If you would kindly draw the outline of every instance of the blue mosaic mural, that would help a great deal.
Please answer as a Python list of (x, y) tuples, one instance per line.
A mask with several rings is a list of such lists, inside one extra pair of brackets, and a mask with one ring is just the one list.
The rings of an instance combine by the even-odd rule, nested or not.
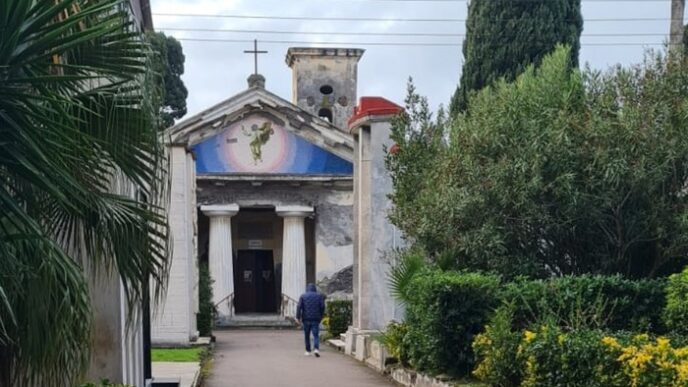
[(353, 175), (353, 164), (308, 142), (274, 123), (261, 117), (250, 117), (229, 127), (225, 130), (192, 147), (196, 157), (196, 165), (197, 173), (237, 173), (260, 174), (306, 174), (311, 175), (326, 174)]

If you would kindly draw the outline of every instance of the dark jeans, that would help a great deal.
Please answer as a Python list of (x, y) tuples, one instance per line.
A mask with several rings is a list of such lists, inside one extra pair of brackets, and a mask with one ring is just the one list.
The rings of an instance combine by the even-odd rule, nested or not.
[(310, 337), (312, 332), (313, 338), (313, 345), (314, 349), (319, 350), (319, 337), (320, 321), (303, 321), (303, 327), (305, 339), (305, 343), (306, 351), (311, 352), (311, 342)]

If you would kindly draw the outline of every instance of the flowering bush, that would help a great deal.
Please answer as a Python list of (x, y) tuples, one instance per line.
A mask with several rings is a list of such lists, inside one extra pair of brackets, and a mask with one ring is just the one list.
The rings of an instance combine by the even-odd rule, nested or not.
[(579, 387), (605, 387), (618, 386), (605, 377), (607, 369), (606, 364), (613, 360), (604, 350), (599, 332), (591, 330), (582, 330), (566, 334), (555, 325), (543, 325), (536, 332), (524, 331), (521, 342), (517, 349), (517, 358), (523, 367), (523, 378), (521, 386), (526, 387), (547, 387), (556, 386)]
[(492, 386), (505, 387), (519, 386), (524, 387), (550, 387), (555, 386), (580, 387), (688, 387), (688, 346), (672, 345), (670, 338), (662, 337), (653, 338), (646, 334), (631, 335), (619, 333), (610, 336), (595, 330), (579, 330), (565, 333), (554, 324), (545, 324), (534, 330), (526, 330), (520, 333), (517, 348), (503, 340), (505, 329), (500, 333), (488, 325), (486, 332), (478, 336), (473, 343), (478, 362), (473, 375)]
[(516, 352), (521, 339), (520, 333), (512, 330), (513, 308), (509, 306), (503, 306), (497, 310), (494, 316), (486, 327), (485, 332), (476, 336), (472, 345), (475, 356), (480, 361), (473, 372), (474, 376), (494, 386), (505, 387), (513, 387), (518, 386), (522, 377), (522, 369), (519, 365), (516, 358)]
[(408, 365), (408, 343), (406, 339), (408, 331), (408, 326), (404, 323), (392, 321), (387, 326), (382, 336), (382, 341), (388, 350), (391, 357), (397, 360), (404, 365)]
[(659, 386), (674, 387), (683, 387), (688, 385), (688, 347), (681, 347), (673, 348), (670, 339), (663, 337), (652, 339), (646, 334), (635, 335), (625, 346), (617, 338), (610, 336), (605, 336), (602, 340), (608, 352), (620, 363), (624, 378), (627, 386), (636, 387), (655, 387)]

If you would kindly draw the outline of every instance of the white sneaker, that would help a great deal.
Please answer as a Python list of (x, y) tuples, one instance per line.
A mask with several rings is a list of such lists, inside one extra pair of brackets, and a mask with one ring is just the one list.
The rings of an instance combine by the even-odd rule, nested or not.
[(305, 356), (309, 356), (312, 354), (310, 352), (306, 351), (305, 354)]
[(318, 349), (314, 350), (314, 354), (316, 358), (317, 357), (319, 358), (320, 356), (319, 351), (317, 350)]

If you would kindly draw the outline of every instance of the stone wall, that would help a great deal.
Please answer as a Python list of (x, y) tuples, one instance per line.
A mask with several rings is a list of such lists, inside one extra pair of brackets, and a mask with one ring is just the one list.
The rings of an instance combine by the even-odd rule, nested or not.
[(328, 48), (291, 48), (287, 55), (287, 62), (293, 71), (292, 102), (296, 105), (317, 117), (320, 110), (324, 108), (332, 111), (333, 115), (332, 123), (339, 128), (346, 128), (348, 119), (352, 116), (357, 97), (357, 64), (364, 50), (356, 49)]

